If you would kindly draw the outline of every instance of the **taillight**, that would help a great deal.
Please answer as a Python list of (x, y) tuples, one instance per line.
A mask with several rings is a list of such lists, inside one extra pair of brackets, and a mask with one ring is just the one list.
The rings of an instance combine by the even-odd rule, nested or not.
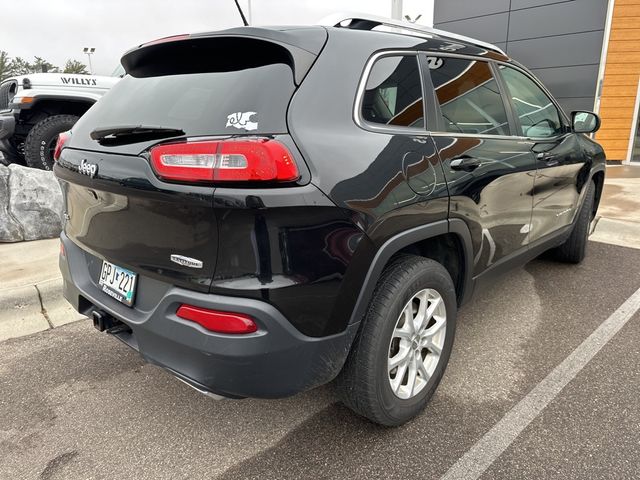
[(57, 140), (54, 151), (53, 156), (54, 161), (56, 161), (60, 158), (61, 152), (65, 145), (71, 137), (71, 131), (67, 131), (59, 134)]
[(245, 334), (257, 331), (257, 326), (251, 317), (243, 314), (217, 311), (183, 304), (177, 310), (177, 316), (183, 319), (195, 322), (206, 329), (214, 332), (230, 334)]
[(144, 47), (165, 43), (182, 40), (189, 38), (190, 34), (177, 34), (179, 35), (175, 35), (161, 38), (147, 42), (141, 45), (140, 46), (140, 47)]
[(150, 150), (153, 168), (158, 176), (167, 180), (197, 182), (279, 181), (280, 182), (297, 180), (300, 175), (292, 155), (284, 145), (276, 140), (261, 138), (254, 139), (243, 138), (218, 141), (191, 142), (159, 145)]

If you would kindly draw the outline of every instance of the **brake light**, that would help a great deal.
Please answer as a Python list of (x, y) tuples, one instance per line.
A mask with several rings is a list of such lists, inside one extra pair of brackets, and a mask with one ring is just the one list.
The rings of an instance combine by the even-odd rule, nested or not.
[(257, 331), (257, 326), (251, 317), (243, 314), (217, 311), (183, 304), (177, 309), (177, 317), (197, 323), (206, 329), (214, 332), (230, 334), (247, 334)]
[(161, 38), (150, 41), (139, 46), (141, 47), (145, 47), (153, 45), (171, 42), (176, 41), (183, 40), (189, 37), (191, 35), (187, 34), (177, 34), (179, 35), (175, 35)]
[(276, 140), (261, 138), (242, 138), (219, 141), (210, 141), (167, 144), (155, 146), (150, 151), (153, 168), (158, 176), (167, 180), (198, 182), (278, 181), (292, 181), (299, 178), (299, 172), (292, 155), (284, 145)]
[(65, 145), (69, 140), (71, 136), (71, 131), (67, 131), (59, 134), (57, 140), (54, 151), (53, 156), (54, 161), (56, 161), (60, 158), (61, 152)]

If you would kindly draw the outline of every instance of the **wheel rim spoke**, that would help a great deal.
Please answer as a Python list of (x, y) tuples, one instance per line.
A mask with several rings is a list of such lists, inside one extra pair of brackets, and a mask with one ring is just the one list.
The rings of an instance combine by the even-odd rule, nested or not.
[(420, 375), (426, 383), (430, 378), (431, 376), (427, 370), (424, 364), (424, 362), (421, 357), (417, 362), (418, 364), (418, 371)]
[(394, 392), (397, 394), (400, 389), (402, 385), (402, 381), (406, 372), (408, 365), (407, 361), (398, 367), (396, 375), (391, 381), (391, 385)]
[(429, 338), (423, 343), (424, 347), (432, 353), (439, 356), (442, 352), (442, 348), (438, 345), (433, 342), (431, 338)]
[(407, 386), (409, 389), (409, 398), (413, 396), (414, 394), (417, 378), (417, 366), (415, 356), (412, 356), (411, 360), (408, 364), (408, 375)]
[(406, 347), (405, 349), (400, 351), (393, 357), (389, 359), (388, 366), (390, 371), (397, 367), (398, 367), (407, 363), (411, 352), (410, 348)]

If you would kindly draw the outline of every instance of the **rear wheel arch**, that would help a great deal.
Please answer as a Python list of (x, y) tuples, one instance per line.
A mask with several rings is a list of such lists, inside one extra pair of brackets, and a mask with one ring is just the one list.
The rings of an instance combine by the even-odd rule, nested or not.
[(472, 246), (469, 228), (463, 220), (452, 219), (439, 221), (431, 224), (416, 227), (401, 233), (389, 239), (378, 249), (363, 283), (351, 316), (349, 324), (358, 322), (363, 318), (373, 295), (375, 288), (385, 269), (397, 256), (405, 254), (414, 254), (437, 261), (445, 267), (454, 281), (458, 305), (465, 303), (469, 298), (472, 292)]
[(591, 179), (595, 185), (595, 195), (592, 214), (592, 218), (594, 218), (598, 208), (602, 195), (604, 184), (605, 174), (605, 170), (598, 170), (592, 175)]
[(72, 115), (80, 117), (96, 102), (92, 99), (84, 98), (71, 99), (62, 97), (45, 98), (37, 99), (34, 105), (29, 109), (21, 110), (21, 119), (26, 122), (35, 124), (47, 117), (55, 115)]

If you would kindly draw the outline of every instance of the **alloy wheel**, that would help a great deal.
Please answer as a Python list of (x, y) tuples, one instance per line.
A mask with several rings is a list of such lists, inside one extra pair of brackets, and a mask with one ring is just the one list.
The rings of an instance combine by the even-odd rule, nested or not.
[(391, 388), (395, 395), (402, 399), (409, 399), (420, 393), (424, 388), (433, 374), (439, 362), (445, 341), (446, 331), (446, 307), (442, 297), (435, 289), (423, 289), (415, 294), (404, 307), (395, 325), (389, 347), (388, 362), (388, 378)]

